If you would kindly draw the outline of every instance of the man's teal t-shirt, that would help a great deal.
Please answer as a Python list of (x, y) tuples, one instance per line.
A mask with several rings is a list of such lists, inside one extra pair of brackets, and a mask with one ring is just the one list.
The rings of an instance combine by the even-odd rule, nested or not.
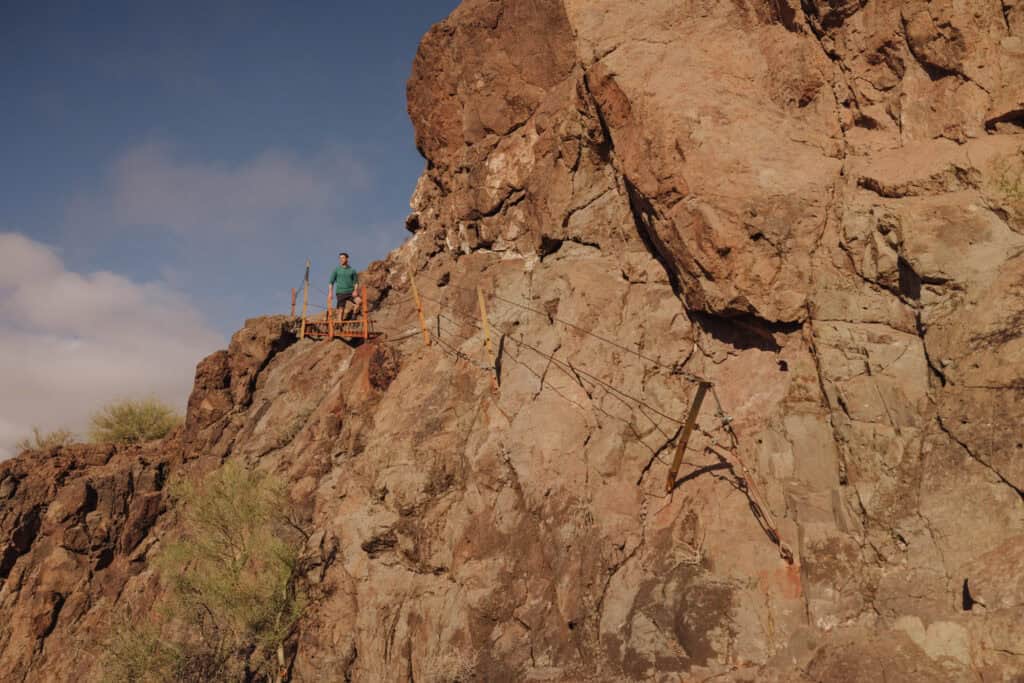
[(339, 265), (332, 273), (329, 283), (333, 285), (335, 293), (350, 293), (354, 290), (358, 280), (357, 272), (353, 267)]

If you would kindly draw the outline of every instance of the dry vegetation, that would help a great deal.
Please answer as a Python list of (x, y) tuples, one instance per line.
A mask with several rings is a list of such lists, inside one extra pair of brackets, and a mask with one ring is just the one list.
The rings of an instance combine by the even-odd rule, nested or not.
[(92, 417), (89, 435), (92, 442), (99, 443), (135, 444), (163, 438), (182, 422), (182, 418), (171, 408), (155, 398), (127, 399), (108, 404)]
[(48, 432), (43, 432), (37, 427), (32, 427), (32, 436), (21, 439), (16, 444), (16, 448), (18, 452), (40, 450), (49, 450), (56, 447), (69, 445), (75, 441), (74, 435), (70, 430), (60, 429)]
[(275, 681), (285, 666), (284, 645), (307, 601), (299, 586), (300, 554), (306, 535), (294, 517), (283, 486), (271, 477), (230, 462), (209, 475), (199, 486), (180, 484), (173, 490), (184, 530), (183, 537), (162, 549), (155, 562), (168, 588), (165, 601), (150, 620), (142, 624), (121, 626), (107, 645), (106, 671), (111, 680), (126, 681), (230, 680)]

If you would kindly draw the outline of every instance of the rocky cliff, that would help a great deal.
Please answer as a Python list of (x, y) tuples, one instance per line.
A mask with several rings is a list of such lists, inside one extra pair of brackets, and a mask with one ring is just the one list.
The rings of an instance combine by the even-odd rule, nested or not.
[[(171, 442), (139, 450), (88, 449), (21, 457), (0, 467), (0, 668), (13, 680), (60, 680), (83, 674), (92, 632), (116, 617), (143, 619), (162, 581), (146, 557), (175, 531), (173, 511), (161, 496), (164, 481), (236, 459), (285, 478), (313, 531), (305, 550), (318, 593), (288, 648), (293, 680), (450, 680), (1015, 681), (1024, 677), (1024, 195), (1024, 3), (1001, 1), (782, 0), (764, 1), (467, 0), (423, 39), (409, 83), (409, 110), (427, 166), (412, 197), (411, 240), (367, 272), (377, 324), (391, 339), (358, 346), (296, 339), (289, 320), (250, 320), (229, 347), (200, 363), (185, 427)], [(670, 494), (664, 483), (696, 378), (714, 383)], [(478, 286), (488, 309), (501, 385), (494, 389), (479, 318)], [(433, 344), (424, 345), (409, 296), (412, 276), (424, 298)]]

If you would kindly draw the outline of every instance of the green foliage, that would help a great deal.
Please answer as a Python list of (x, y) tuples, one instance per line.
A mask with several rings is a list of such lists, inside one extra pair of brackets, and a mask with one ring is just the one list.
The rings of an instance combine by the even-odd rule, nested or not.
[(156, 565), (169, 587), (163, 618), (162, 634), (130, 629), (120, 632), (108, 650), (123, 681), (216, 680), (271, 680), (281, 664), (281, 649), (308, 600), (297, 584), (301, 574), (300, 553), (305, 537), (282, 485), (271, 477), (230, 462), (210, 474), (198, 487), (181, 482), (171, 489), (178, 502), (184, 534), (181, 539), (168, 545), (156, 558)]
[(74, 442), (74, 435), (71, 431), (64, 429), (60, 429), (44, 433), (37, 427), (32, 427), (33, 435), (20, 440), (16, 443), (16, 447), (19, 452), (33, 450), (49, 450), (58, 446), (65, 446)]
[(178, 680), (184, 669), (184, 658), (179, 648), (161, 638), (159, 628), (155, 625), (132, 626), (128, 624), (121, 624), (107, 643), (103, 680), (111, 683), (128, 681), (167, 682)]
[(91, 418), (90, 439), (96, 443), (134, 444), (163, 438), (182, 422), (182, 418), (171, 408), (155, 398), (127, 399), (108, 404)]

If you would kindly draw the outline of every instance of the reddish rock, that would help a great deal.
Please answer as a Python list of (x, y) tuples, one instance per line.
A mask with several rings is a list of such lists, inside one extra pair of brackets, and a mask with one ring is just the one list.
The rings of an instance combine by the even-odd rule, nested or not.
[[(137, 571), (126, 566), (127, 555), (154, 527), (166, 469), (180, 459), (180, 446), (172, 439), (138, 447), (70, 446), (43, 452), (30, 452), (0, 464), (0, 482), (17, 482), (17, 486), (0, 507), (0, 537), (4, 543), (0, 566), (0, 610), (7, 618), (0, 622), (0, 668), (13, 680), (64, 679), (79, 671), (65, 653), (95, 646), (114, 616), (114, 601)], [(122, 534), (127, 541), (116, 542)]]
[[(177, 460), (172, 450), (23, 456), (0, 466), (0, 611), (0, 667), (28, 679), (69, 673), (59, 654), (87, 645), (87, 632), (115, 614), (143, 618), (161, 584), (146, 559), (175, 528), (160, 492), (166, 475), (199, 473), (230, 457), (278, 473), (313, 533), (304, 551), (317, 594), (288, 645), (295, 680), (730, 680), (735, 681), (1012, 680), (1022, 672), (1024, 597), (1014, 563), (1024, 530), (1021, 434), (1024, 213), (1020, 193), (1021, 3), (806, 1), (740, 3), (588, 0), (468, 0), (424, 37), (408, 84), (409, 109), (427, 165), (412, 198), (408, 242), (366, 273), (381, 341), (353, 348), (342, 342), (297, 342), (285, 317), (249, 320), (227, 349), (200, 362)], [(694, 374), (714, 382), (671, 495), (663, 490), (669, 459), (694, 390)], [(479, 320), (479, 291), (486, 305), (501, 385), (494, 390)], [(425, 345), (409, 287), (410, 272), (422, 294), (432, 343)]]

